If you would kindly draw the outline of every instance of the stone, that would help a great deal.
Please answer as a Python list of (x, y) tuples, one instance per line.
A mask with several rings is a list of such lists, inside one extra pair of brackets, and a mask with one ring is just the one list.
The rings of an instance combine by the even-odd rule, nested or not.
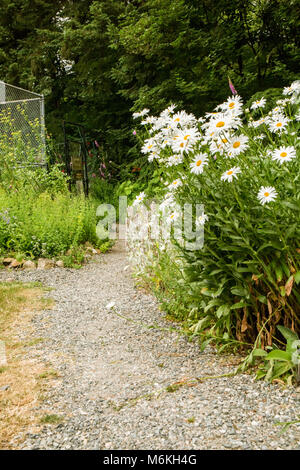
[(17, 268), (22, 266), (22, 262), (20, 262), (15, 259), (13, 259), (9, 265), (8, 267), (11, 268)]
[(23, 265), (23, 269), (36, 269), (36, 265), (34, 261), (28, 260), (24, 262)]
[(7, 391), (10, 387), (10, 385), (5, 385), (0, 387), (0, 391)]
[(3, 261), (3, 265), (7, 266), (11, 264), (15, 259), (13, 258), (4, 258)]
[(64, 268), (64, 262), (62, 260), (58, 260), (57, 262), (56, 260), (56, 267), (63, 268)]
[(40, 269), (49, 269), (54, 267), (54, 261), (50, 259), (39, 258), (38, 260), (38, 264), (37, 268)]

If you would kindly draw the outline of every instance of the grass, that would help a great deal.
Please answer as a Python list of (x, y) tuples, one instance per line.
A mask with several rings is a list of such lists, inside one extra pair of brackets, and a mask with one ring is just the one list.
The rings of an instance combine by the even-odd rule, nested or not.
[[(0, 340), (4, 341), (7, 364), (1, 364), (0, 373), (0, 387), (10, 386), (7, 390), (0, 392), (0, 449), (16, 448), (16, 443), (12, 444), (12, 440), (27, 431), (36, 429), (39, 421), (34, 410), (38, 406), (40, 392), (42, 384), (38, 377), (45, 373), (45, 366), (36, 359), (29, 357), (28, 350), (31, 338), (27, 338), (32, 332), (31, 320), (38, 310), (51, 307), (52, 301), (43, 298), (45, 289), (35, 283), (25, 284), (14, 282), (0, 282)], [(33, 340), (32, 345), (37, 343)]]
[(44, 415), (40, 420), (41, 423), (44, 424), (57, 424), (63, 421), (63, 417), (60, 416), (55, 414), (46, 414), (48, 415)]

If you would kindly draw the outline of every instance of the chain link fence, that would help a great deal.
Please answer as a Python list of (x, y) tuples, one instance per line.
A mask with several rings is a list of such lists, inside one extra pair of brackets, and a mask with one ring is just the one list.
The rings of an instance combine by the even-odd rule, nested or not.
[(0, 139), (9, 144), (12, 149), (18, 147), (18, 151), (20, 156), (20, 164), (23, 165), (27, 163), (33, 166), (42, 166), (46, 164), (45, 126), (44, 117), (44, 96), (0, 81)]

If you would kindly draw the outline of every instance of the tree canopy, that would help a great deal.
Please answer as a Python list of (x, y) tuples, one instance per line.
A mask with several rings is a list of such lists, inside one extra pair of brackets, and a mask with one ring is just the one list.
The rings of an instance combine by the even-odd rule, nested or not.
[(0, 79), (45, 94), (48, 130), (59, 138), (61, 120), (66, 119), (82, 123), (88, 130), (99, 134), (112, 159), (118, 162), (125, 158), (129, 148), (132, 125), (131, 112), (146, 107), (157, 113), (172, 101), (197, 115), (209, 110), (229, 94), (228, 75), (240, 94), (246, 99), (257, 91), (273, 87), (283, 87), (298, 78), (300, 57), (298, 35), (300, 6), (298, 0), (177, 0), (2, 0), (0, 20)]

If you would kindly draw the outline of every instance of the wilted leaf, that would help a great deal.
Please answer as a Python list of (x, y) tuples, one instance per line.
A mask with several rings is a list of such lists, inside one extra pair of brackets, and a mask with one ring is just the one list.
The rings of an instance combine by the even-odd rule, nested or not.
[(244, 315), (242, 321), (241, 327), (241, 331), (242, 333), (247, 330), (249, 326), (247, 322), (247, 311), (245, 307), (244, 311)]
[(286, 283), (285, 286), (286, 295), (289, 296), (292, 290), (294, 280), (294, 276), (292, 274)]

